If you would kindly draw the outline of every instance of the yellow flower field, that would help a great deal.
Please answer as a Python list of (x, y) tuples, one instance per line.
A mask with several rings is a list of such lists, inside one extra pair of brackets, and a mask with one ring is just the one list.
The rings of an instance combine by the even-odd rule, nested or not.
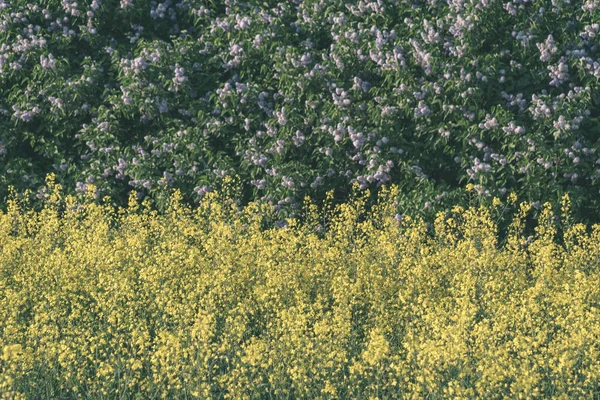
[[(532, 240), (522, 234), (528, 206), (524, 204), (510, 227), (507, 241), (499, 246), (497, 228), (488, 209), (457, 209), (436, 219), (432, 235), (425, 223), (407, 218), (398, 223), (393, 217), (394, 188), (385, 191), (378, 206), (365, 215), (361, 198), (331, 210), (320, 210), (306, 202), (307, 219), (301, 224), (290, 219), (286, 228), (264, 229), (263, 222), (270, 212), (265, 205), (252, 204), (240, 211), (220, 195), (210, 192), (197, 209), (188, 209), (174, 193), (169, 209), (161, 214), (132, 199), (128, 208), (119, 210), (92, 202), (78, 207), (73, 198), (62, 198), (55, 189), (45, 210), (32, 211), (11, 200), (7, 212), (0, 214), (0, 392), (2, 398), (58, 399), (63, 398), (297, 399), (480, 398), (598, 398), (600, 391), (600, 227), (565, 223), (564, 234), (558, 237), (551, 211), (546, 207)], [(321, 234), (316, 227), (326, 219), (330, 223)]]

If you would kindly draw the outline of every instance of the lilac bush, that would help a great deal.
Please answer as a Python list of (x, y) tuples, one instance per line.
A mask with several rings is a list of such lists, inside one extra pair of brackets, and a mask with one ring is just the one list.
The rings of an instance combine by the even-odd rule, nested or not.
[(599, 107), (600, 101), (600, 2), (596, 0), (437, 1), (363, 0), (226, 1), (178, 0), (50, 0), (39, 2), (0, 0), (0, 185), (39, 190), (47, 173), (54, 172), (58, 180), (75, 192), (85, 192), (87, 183), (96, 185), (101, 193), (124, 199), (130, 190), (155, 198), (166, 187), (180, 187), (190, 201), (196, 201), (228, 175), (240, 175), (244, 200), (261, 198), (292, 210), (306, 194), (319, 198), (333, 188), (342, 199), (356, 182), (362, 190), (392, 183), (401, 185), (404, 206), (430, 213), (466, 197), (464, 186), (470, 182), (481, 200), (515, 191), (528, 201), (555, 201), (568, 191), (581, 212), (599, 215), (600, 143)]

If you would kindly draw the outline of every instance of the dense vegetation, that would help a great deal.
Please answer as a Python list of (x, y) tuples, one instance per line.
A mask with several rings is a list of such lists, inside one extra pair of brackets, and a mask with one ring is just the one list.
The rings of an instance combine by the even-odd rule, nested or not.
[[(568, 198), (559, 219), (545, 207), (533, 237), (523, 236), (524, 219), (532, 208), (511, 196), (506, 204), (496, 200), (492, 209), (454, 209), (450, 217), (439, 215), (430, 234), (424, 222), (406, 217), (401, 223), (394, 218), (396, 189), (385, 190), (373, 212), (365, 213), (365, 198), (359, 197), (335, 209), (321, 212), (307, 202), (305, 223), (289, 220), (287, 228), (262, 229), (273, 208), (254, 203), (241, 210), (226, 196), (210, 192), (195, 210), (184, 206), (176, 193), (165, 213), (158, 213), (132, 197), (128, 208), (119, 210), (91, 201), (79, 206), (75, 198), (62, 198), (51, 184), (47, 206), (38, 212), (11, 201), (7, 213), (0, 213), (0, 393), (6, 398), (64, 399), (71, 398), (287, 399), (294, 398), (350, 399), (433, 398), (597, 398), (600, 394), (600, 311), (600, 225), (591, 230), (570, 221)], [(508, 207), (517, 209), (505, 246), (498, 246), (492, 212)], [(560, 246), (556, 243), (557, 225), (563, 233)]]
[(303, 1), (107, 0), (0, 0), (0, 197), (5, 197), (9, 185), (32, 189), (39, 198), (44, 198), (43, 180), (50, 171), (72, 193), (84, 193), (92, 182), (100, 192), (125, 205), (129, 191), (156, 199), (162, 185), (180, 188), (185, 199), (197, 202), (207, 191), (218, 188), (224, 175), (239, 174), (243, 186), (242, 201), (263, 198), (291, 210), (300, 205), (306, 193), (321, 199), (330, 188), (343, 201), (356, 181), (363, 190), (394, 182), (400, 186), (400, 207), (427, 214), (465, 201), (465, 184), (472, 183), (478, 197), (489, 199), (514, 191), (538, 207), (547, 200), (557, 205), (563, 193), (571, 193), (575, 211), (589, 219), (599, 218), (600, 56), (598, 1), (491, 1), (307, 0)]
[(0, 399), (137, 398), (224, 399), (543, 398), (600, 398), (600, 224), (600, 160), (600, 0), (258, 0), (0, 0)]

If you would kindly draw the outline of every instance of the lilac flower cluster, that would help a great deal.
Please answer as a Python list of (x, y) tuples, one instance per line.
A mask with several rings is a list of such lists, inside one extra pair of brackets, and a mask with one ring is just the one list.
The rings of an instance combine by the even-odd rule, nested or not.
[(73, 192), (83, 192), (92, 181), (101, 192), (124, 198), (130, 189), (155, 198), (166, 187), (180, 187), (189, 199), (197, 199), (219, 185), (225, 175), (239, 174), (247, 198), (263, 198), (293, 210), (307, 193), (320, 196), (332, 188), (343, 196), (355, 182), (364, 190), (392, 182), (401, 184), (409, 201), (431, 212), (462, 193), (465, 182), (472, 182), (481, 196), (502, 196), (514, 190), (535, 201), (557, 198), (564, 192), (578, 193), (593, 205), (600, 186), (599, 142), (600, 134), (600, 8), (596, 0), (539, 2), (472, 0), (409, 2), (396, 0), (243, 2), (236, 0), (209, 3), (197, 0), (96, 0), (89, 2), (70, 0), (33, 4), (24, 0), (0, 1), (0, 184), (36, 190), (43, 185), (44, 174), (53, 171)]

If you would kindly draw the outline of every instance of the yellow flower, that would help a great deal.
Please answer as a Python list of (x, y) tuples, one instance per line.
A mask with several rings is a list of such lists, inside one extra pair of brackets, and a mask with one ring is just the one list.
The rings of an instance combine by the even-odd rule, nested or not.
[[(507, 246), (499, 246), (492, 209), (452, 207), (450, 214), (438, 213), (431, 230), (425, 221), (407, 217), (399, 224), (386, 222), (395, 212), (394, 195), (369, 212), (359, 192), (351, 202), (322, 209), (307, 201), (308, 220), (288, 219), (288, 229), (264, 229), (271, 216), (268, 205), (254, 204), (238, 212), (221, 193), (209, 193), (194, 211), (175, 192), (166, 211), (159, 213), (131, 198), (127, 209), (118, 210), (90, 199), (80, 208), (56, 191), (54, 201), (36, 212), (13, 200), (0, 217), (0, 394), (6, 398), (40, 398), (38, 379), (47, 379), (56, 397), (86, 396), (91, 398), (134, 397), (251, 399), (256, 398), (540, 398), (550, 394), (555, 398), (592, 398), (597, 395), (600, 318), (595, 306), (600, 300), (600, 225), (569, 224), (560, 237), (553, 210), (545, 204), (534, 234), (529, 238), (527, 217), (532, 205), (522, 203), (508, 229)], [(317, 223), (328, 228), (317, 235)]]

